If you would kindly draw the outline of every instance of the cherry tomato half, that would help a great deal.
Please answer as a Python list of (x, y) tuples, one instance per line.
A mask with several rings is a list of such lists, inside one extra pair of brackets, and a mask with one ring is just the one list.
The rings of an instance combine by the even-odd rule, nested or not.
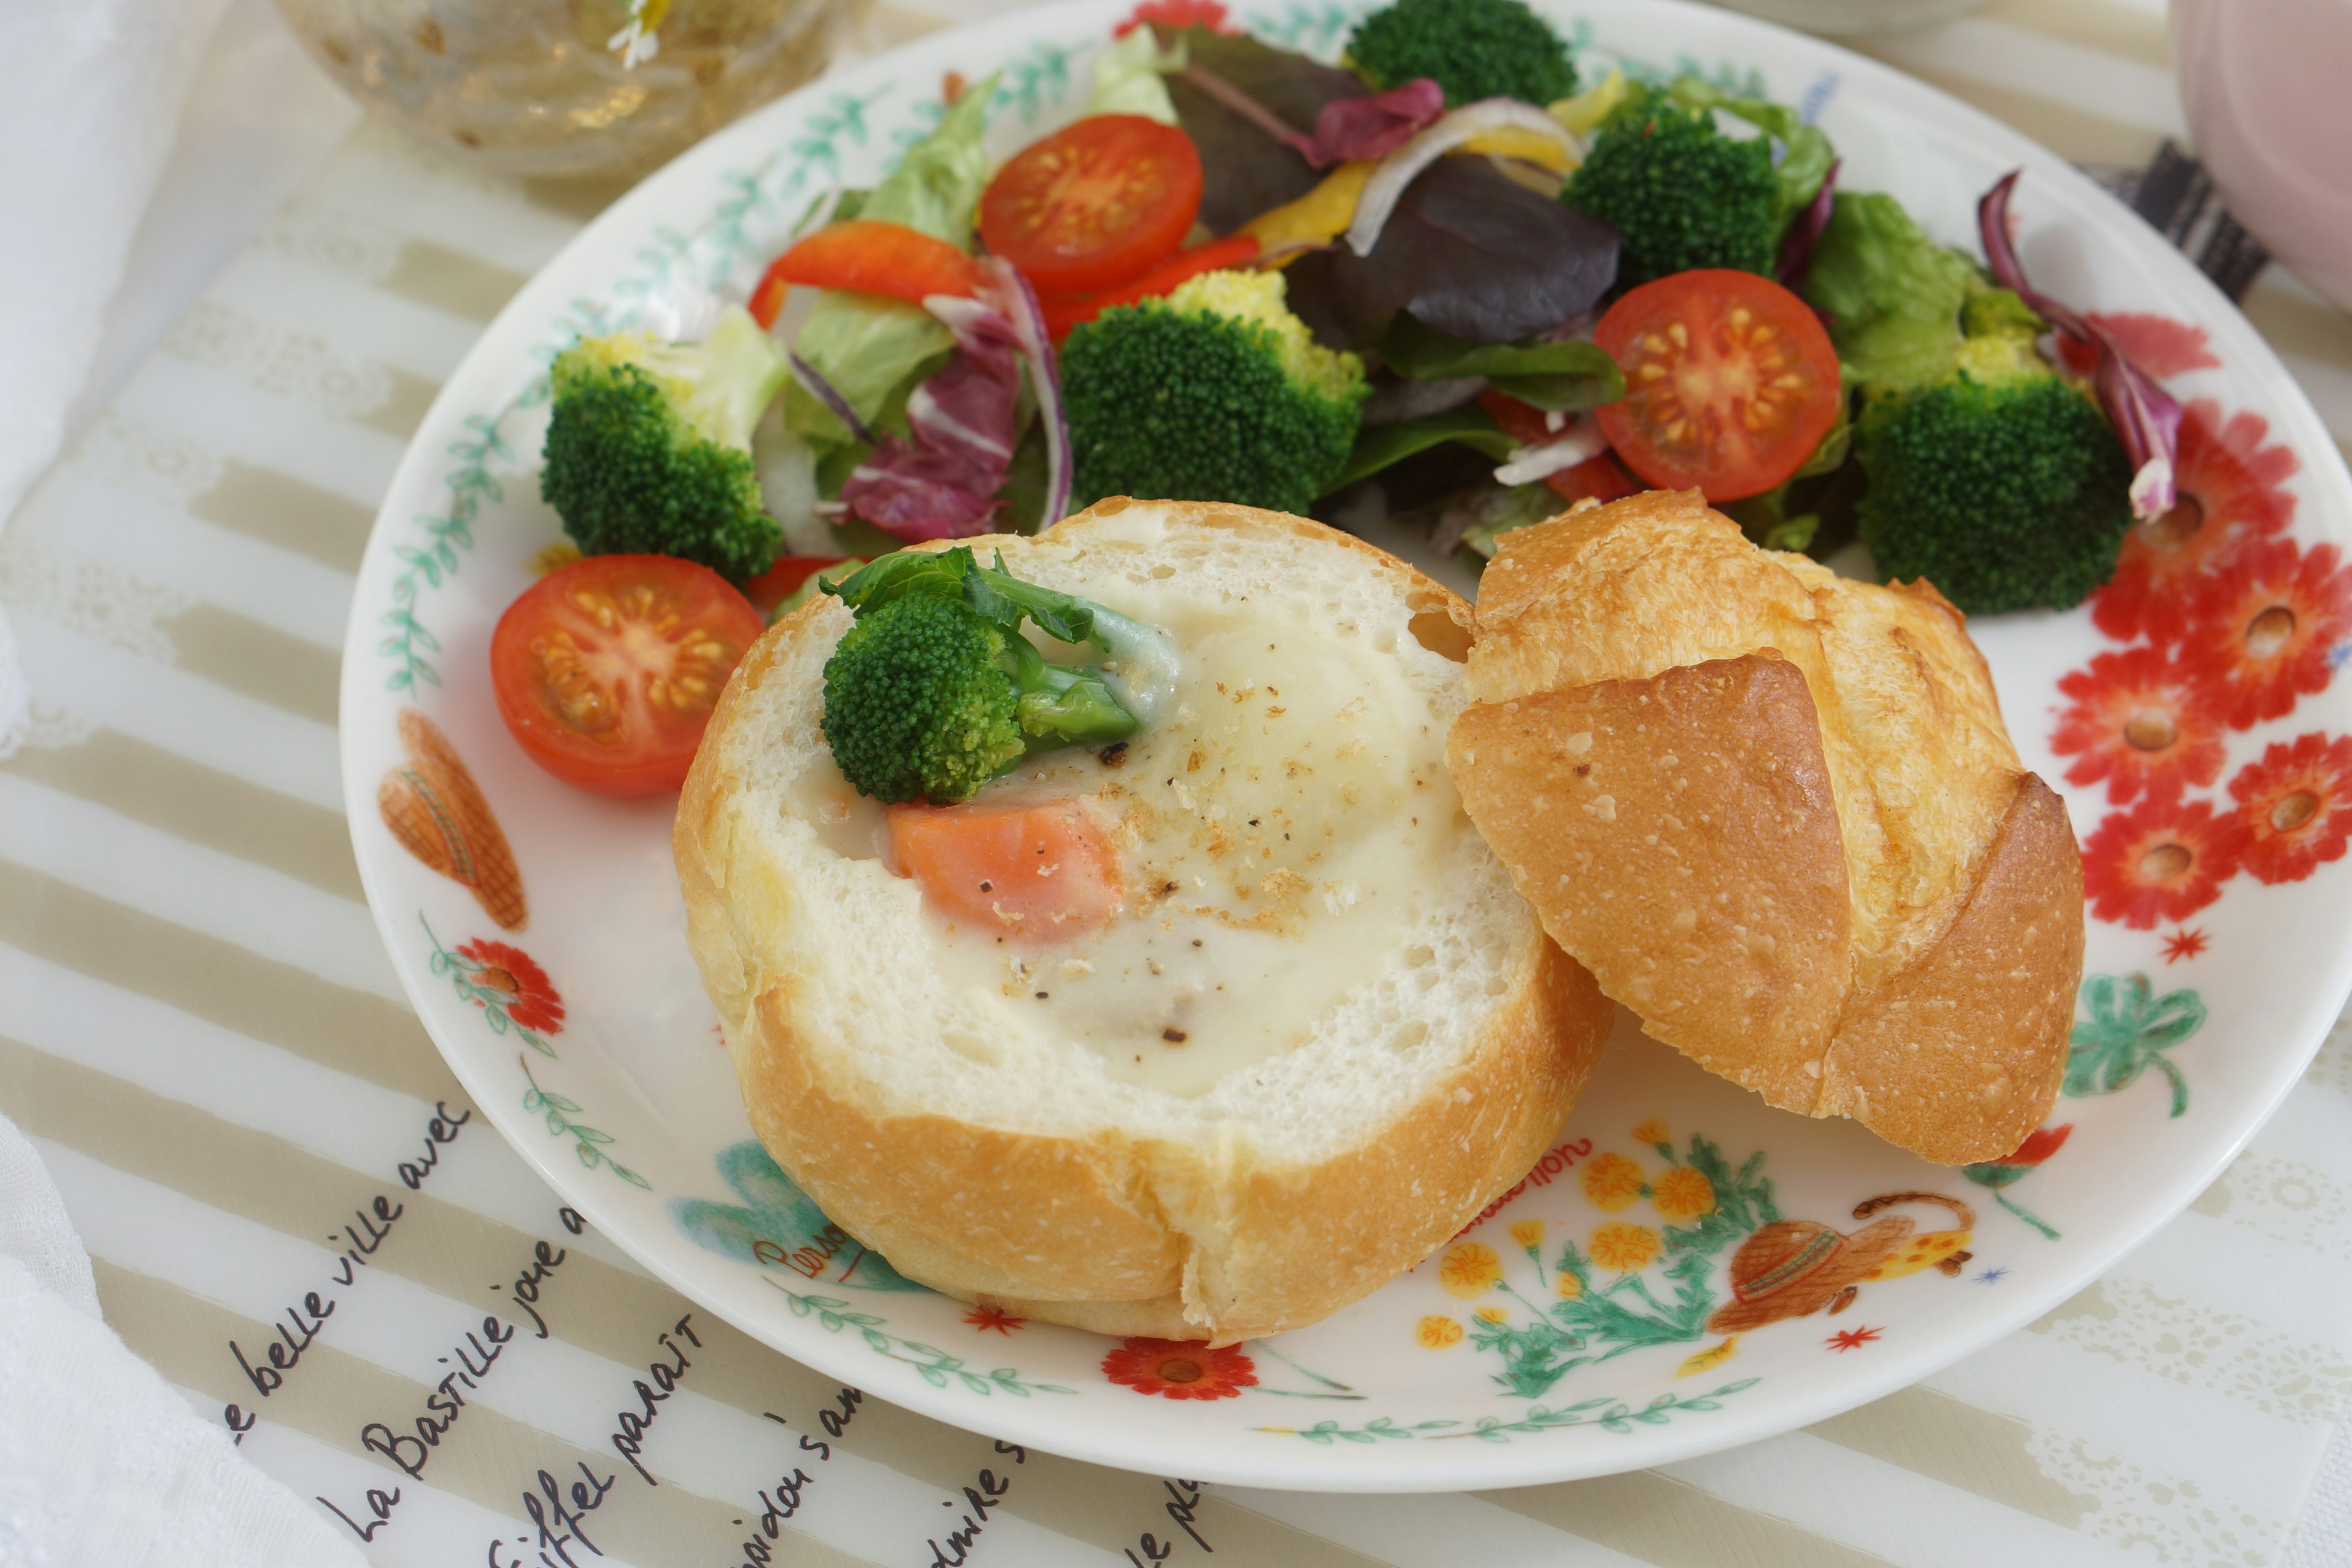
[(1587, 498), (1606, 503), (1642, 492), (1646, 487), (1630, 478), (1611, 453), (1603, 452), (1583, 463), (1547, 475), (1544, 483), (1570, 503)]
[(1709, 501), (1726, 501), (1762, 493), (1791, 477), (1835, 424), (1843, 395), (1835, 352), (1819, 319), (1794, 293), (1765, 278), (1732, 269), (1700, 269), (1671, 275), (1631, 290), (1612, 306), (1597, 326), (1595, 340), (1621, 366), (1627, 390), (1623, 398), (1596, 411), (1616, 455), (1641, 478), (1662, 489), (1699, 489)]
[(555, 776), (592, 792), (625, 797), (680, 788), (724, 682), (762, 630), (761, 616), (742, 595), (711, 570), (659, 554), (591, 556), (551, 574), (517, 598), (499, 619), (490, 644), (490, 667), (498, 706), (509, 729), (529, 756)]
[(1202, 163), (1191, 140), (1182, 131), (1138, 115), (1095, 115), (1080, 121), (1033, 144), (1012, 159), (990, 182), (980, 205), (980, 230), (989, 248), (1024, 272), (1040, 291), (1077, 293), (1103, 289), (1137, 277), (1174, 253), (1195, 219), (1202, 191)]

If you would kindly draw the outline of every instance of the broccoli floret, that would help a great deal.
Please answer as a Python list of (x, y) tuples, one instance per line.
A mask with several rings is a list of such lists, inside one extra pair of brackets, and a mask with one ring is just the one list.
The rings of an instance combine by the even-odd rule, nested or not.
[(2127, 497), (2132, 467), (2113, 430), (2088, 395), (2039, 364), (1985, 373), (1995, 357), (2010, 352), (2000, 336), (1969, 339), (1954, 377), (1924, 389), (1873, 395), (1857, 430), (1856, 450), (1868, 481), (1857, 511), (1859, 531), (1889, 580), (1927, 579), (1966, 613), (1989, 614), (2041, 605), (2072, 607), (2111, 575), (2132, 515)]
[(1424, 76), (1443, 87), (1449, 109), (1492, 97), (1511, 97), (1541, 106), (1574, 95), (1578, 80), (1568, 46), (1553, 27), (1519, 0), (1397, 0), (1358, 23), (1348, 44), (1349, 61), (1377, 88), (1387, 90)]
[(1367, 390), (1360, 359), (1319, 346), (1285, 303), (1285, 282), (1280, 272), (1215, 272), (1191, 279), (1168, 297), (1105, 311), (1070, 333), (1062, 359), (1063, 389), (1071, 430), (1075, 489), (1083, 502), (1118, 493), (1156, 500), (1220, 500), (1303, 513), (1349, 459)]
[[(822, 728), (845, 778), (861, 793), (888, 803), (957, 804), (1028, 754), (1071, 745), (1098, 745), (1131, 737), (1155, 713), (1172, 687), (1173, 648), (1164, 635), (1086, 600), (1021, 582), (1002, 566), (981, 568), (967, 547), (944, 552), (891, 555), (822, 588), (849, 604), (857, 618), (825, 665)], [(1025, 617), (1059, 641), (1091, 644), (1108, 656), (1098, 668), (1050, 664), (1019, 629)]]
[(1601, 131), (1559, 197), (1568, 205), (1615, 226), (1622, 236), (1615, 292), (1621, 293), (1664, 276), (1694, 268), (1733, 268), (1770, 276), (1775, 266), (1778, 182), (1767, 137), (1735, 138), (1719, 132), (1707, 112), (1685, 110), (1654, 100)]
[(730, 309), (702, 342), (671, 344), (634, 332), (583, 339), (557, 357), (551, 368), (552, 405), (541, 481), (541, 493), (584, 553), (666, 553), (697, 562), (739, 582), (765, 572), (776, 555), (781, 531), (763, 511), (750, 445), (753, 427), (789, 376), (785, 361), (748, 311)]
[(965, 800), (1026, 751), (1018, 722), (1018, 691), (999, 663), (1006, 651), (1003, 635), (960, 601), (909, 595), (863, 617), (845, 635), (825, 666), (823, 729), (844, 776), (861, 793), (891, 804), (924, 800), (941, 805)]

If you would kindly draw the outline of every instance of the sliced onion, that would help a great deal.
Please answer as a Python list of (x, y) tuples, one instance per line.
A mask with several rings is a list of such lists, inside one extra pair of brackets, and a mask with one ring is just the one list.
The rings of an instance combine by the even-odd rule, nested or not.
[(1496, 468), (1494, 477), (1496, 483), (1510, 487), (1529, 483), (1589, 460), (1608, 449), (1608, 443), (1596, 420), (1580, 416), (1567, 426), (1558, 439), (1517, 450), (1509, 460)]
[(2021, 171), (2012, 171), (1985, 195), (1979, 207), (1980, 236), (1993, 279), (2060, 331), (2095, 348), (2095, 390), (2135, 470), (2127, 495), (2136, 518), (2151, 522), (2170, 510), (2177, 500), (2175, 462), (2182, 407), (2153, 378), (2132, 363), (2111, 333), (2086, 317), (2034, 289), (2026, 280), (2008, 230), (2007, 204)]
[(789, 352), (787, 357), (794, 375), (808, 392), (824, 405), (858, 441), (870, 445), (876, 441), (875, 434), (838, 390), (795, 352)]
[(1011, 322), (1029, 363), (1046, 447), (1046, 494), (1039, 528), (1041, 531), (1062, 520), (1069, 504), (1073, 479), (1069, 433), (1055, 352), (1039, 301), (1027, 279), (1002, 258), (987, 257), (978, 262), (983, 273), (994, 286), (995, 303)]
[(1507, 128), (1519, 128), (1562, 143), (1573, 156), (1581, 157), (1584, 143), (1545, 110), (1509, 98), (1495, 98), (1470, 104), (1447, 113), (1383, 161), (1366, 183), (1345, 239), (1357, 256), (1369, 256), (1399, 200), (1414, 179), (1441, 156), (1485, 133)]

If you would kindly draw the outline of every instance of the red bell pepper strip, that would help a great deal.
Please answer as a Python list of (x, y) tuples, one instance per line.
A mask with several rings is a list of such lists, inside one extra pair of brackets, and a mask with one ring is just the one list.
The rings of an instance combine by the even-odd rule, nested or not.
[(763, 328), (772, 328), (782, 310), (790, 285), (782, 278), (775, 275), (775, 263), (772, 265), (754, 289), (748, 303), (749, 311)]
[[(1645, 488), (1629, 477), (1612, 454), (1605, 450), (1588, 460), (1546, 476), (1543, 482), (1570, 502), (1590, 497), (1604, 503), (1641, 492)], [(1520, 447), (1536, 447), (1559, 437), (1544, 411), (1507, 395), (1491, 389), (1481, 395), (1477, 402)]]
[(978, 291), (981, 277), (971, 258), (951, 244), (906, 226), (878, 220), (855, 219), (831, 226), (799, 241), (771, 264), (753, 294), (751, 311), (765, 325), (772, 325), (787, 285), (803, 285), (889, 295), (919, 305), (928, 296), (940, 294), (971, 297)]
[(1584, 462), (1546, 476), (1544, 482), (1562, 498), (1571, 502), (1589, 498), (1605, 503), (1640, 493), (1645, 487), (1630, 478), (1612, 453), (1604, 451)]
[(1087, 295), (1047, 295), (1040, 301), (1050, 334), (1057, 346), (1076, 325), (1092, 320), (1107, 309), (1167, 295), (1194, 276), (1241, 265), (1256, 258), (1261, 246), (1255, 235), (1238, 234), (1224, 239), (1209, 242), (1180, 252), (1129, 282)]

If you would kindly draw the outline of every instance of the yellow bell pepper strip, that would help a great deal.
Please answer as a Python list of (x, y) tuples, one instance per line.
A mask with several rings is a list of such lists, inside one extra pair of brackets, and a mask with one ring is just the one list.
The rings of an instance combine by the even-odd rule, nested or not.
[(1507, 126), (1483, 133), (1465, 142), (1458, 151), (1518, 160), (1538, 165), (1559, 174), (1572, 171), (1580, 161), (1569, 146), (1554, 138), (1519, 127)]
[(1607, 77), (1601, 82), (1571, 97), (1553, 101), (1547, 110), (1567, 129), (1580, 137), (1589, 136), (1632, 95), (1633, 86), (1620, 68), (1612, 66)]
[(1304, 196), (1262, 214), (1243, 226), (1240, 233), (1254, 236), (1271, 265), (1284, 266), (1291, 257), (1281, 253), (1326, 245), (1350, 225), (1363, 189), (1377, 163), (1371, 161), (1352, 161), (1341, 163)]

